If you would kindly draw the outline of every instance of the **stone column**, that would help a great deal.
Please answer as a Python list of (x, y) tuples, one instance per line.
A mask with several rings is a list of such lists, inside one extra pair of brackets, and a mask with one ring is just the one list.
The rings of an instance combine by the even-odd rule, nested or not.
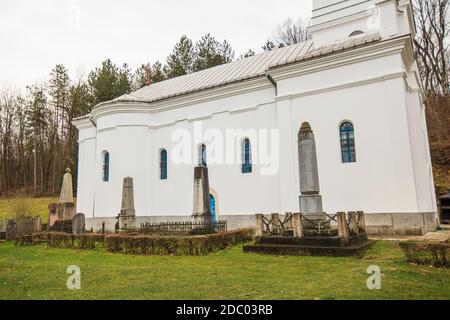
[(122, 199), (121, 210), (119, 216), (119, 231), (123, 232), (126, 231), (132, 231), (136, 230), (136, 220), (134, 202), (134, 193), (133, 178), (129, 177), (123, 178), (123, 184)]
[(293, 228), (293, 214), (290, 212), (286, 212), (285, 217), (286, 225), (285, 223), (285, 228), (288, 230), (292, 230)]
[(297, 238), (302, 238), (303, 236), (303, 230), (301, 218), (301, 214), (299, 213), (295, 213), (293, 216), (293, 223), (294, 237)]
[(338, 233), (338, 234), (341, 239), (343, 243), (347, 244), (349, 241), (350, 234), (346, 218), (346, 216), (345, 212), (341, 212), (337, 213)]
[(363, 211), (359, 211), (357, 212), (358, 218), (358, 225), (360, 233), (361, 234), (365, 235), (366, 234), (366, 230), (365, 215)]
[(263, 236), (264, 232), (263, 214), (256, 214), (255, 219), (256, 220), (255, 227), (255, 237), (258, 238)]
[(357, 216), (356, 212), (349, 212), (348, 214), (349, 224), (350, 234), (358, 236), (359, 234), (358, 224), (357, 220)]
[(306, 122), (302, 124), (298, 137), (298, 155), (299, 165), (300, 187), (301, 194), (299, 198), (301, 213), (306, 216), (314, 216), (318, 218), (324, 219), (325, 217), (323, 213), (322, 200), (320, 193), (317, 160), (316, 147), (314, 135), (309, 123)]
[(193, 212), (192, 217), (195, 222), (203, 223), (212, 225), (213, 221), (213, 216), (211, 212), (210, 203), (210, 199), (208, 169), (206, 166), (199, 166), (194, 169), (193, 205)]
[(72, 220), (75, 215), (75, 208), (73, 196), (72, 179), (71, 171), (68, 167), (65, 171), (66, 172), (63, 178), (63, 182), (62, 184), (59, 202), (62, 210), (60, 219), (64, 220), (64, 221), (68, 220)]

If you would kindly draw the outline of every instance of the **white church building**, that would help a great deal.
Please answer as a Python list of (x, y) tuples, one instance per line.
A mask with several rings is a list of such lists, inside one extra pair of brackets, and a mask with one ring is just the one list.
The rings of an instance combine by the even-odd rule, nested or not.
[(193, 211), (193, 191), (194, 167), (200, 164), (208, 165), (211, 206), (216, 219), (227, 220), (229, 229), (254, 225), (254, 213), (299, 212), (299, 166), (297, 136), (302, 123), (309, 122), (315, 136), (320, 188), (324, 212), (365, 211), (368, 232), (388, 234), (422, 234), (437, 227), (437, 211), (423, 100), (424, 96), (413, 51), (414, 23), (410, 0), (314, 0), (312, 22), (310, 28), (311, 40), (191, 74), (152, 84), (128, 95), (97, 105), (90, 114), (73, 122), (79, 131), (79, 147), (77, 211), (87, 215), (87, 227), (99, 228), (103, 222), (112, 230), (121, 206), (122, 181), (124, 177), (133, 177), (135, 205), (138, 222), (188, 220)]

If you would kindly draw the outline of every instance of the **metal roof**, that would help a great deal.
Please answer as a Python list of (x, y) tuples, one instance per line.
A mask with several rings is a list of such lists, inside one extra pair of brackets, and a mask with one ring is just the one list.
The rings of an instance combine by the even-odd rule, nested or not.
[(266, 76), (267, 70), (289, 64), (296, 63), (345, 50), (369, 44), (381, 40), (380, 34), (367, 35), (354, 37), (345, 40), (317, 48), (314, 48), (312, 41), (308, 41), (263, 53), (250, 57), (204, 70), (181, 76), (146, 86), (132, 93), (124, 95), (108, 102), (101, 103), (100, 105), (118, 102), (143, 102), (150, 103), (182, 95), (218, 87), (237, 82)]

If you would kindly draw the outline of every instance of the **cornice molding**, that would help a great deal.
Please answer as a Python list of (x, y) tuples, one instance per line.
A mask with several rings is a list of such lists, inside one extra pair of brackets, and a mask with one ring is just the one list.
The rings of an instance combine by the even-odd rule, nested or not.
[(369, 78), (341, 84), (330, 86), (320, 88), (311, 90), (278, 96), (274, 99), (277, 101), (289, 100), (292, 99), (329, 92), (360, 86), (366, 85), (379, 82), (395, 79), (401, 78), (405, 80), (406, 78), (406, 73), (402, 71), (394, 73), (377, 77)]
[(362, 47), (336, 52), (331, 52), (326, 55), (308, 60), (301, 61), (271, 69), (267, 72), (277, 81), (278, 81), (300, 76), (307, 74), (314, 73), (343, 66), (353, 64), (359, 62), (372, 60), (379, 57), (388, 56), (397, 53), (402, 53), (403, 59), (407, 61), (412, 60), (413, 62), (412, 48), (408, 48), (405, 53), (405, 47), (411, 46), (410, 35), (381, 41)]
[(216, 100), (265, 89), (273, 88), (273, 86), (265, 76), (260, 76), (258, 78), (235, 83), (221, 87), (211, 89), (201, 92), (197, 92), (163, 101), (147, 103), (143, 102), (113, 102), (98, 106), (91, 111), (91, 116), (95, 123), (100, 118), (107, 115), (121, 113), (146, 113), (151, 114), (184, 107)]

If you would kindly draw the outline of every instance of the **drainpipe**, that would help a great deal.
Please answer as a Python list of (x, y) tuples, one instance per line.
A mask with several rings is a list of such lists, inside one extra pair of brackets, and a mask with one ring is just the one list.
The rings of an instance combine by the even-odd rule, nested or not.
[(266, 76), (268, 80), (272, 83), (275, 89), (275, 94), (277, 97), (278, 93), (278, 88), (277, 83), (273, 77), (267, 72), (266, 71)]

